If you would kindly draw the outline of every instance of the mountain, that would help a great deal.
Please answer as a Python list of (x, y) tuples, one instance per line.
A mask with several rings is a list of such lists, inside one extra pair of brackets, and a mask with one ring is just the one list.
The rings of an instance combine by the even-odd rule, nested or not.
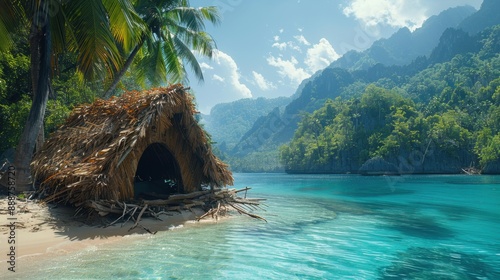
[(473, 36), (466, 32), (461, 29), (457, 29), (449, 28), (443, 34), (440, 39), (438, 46), (434, 50), (428, 59), (433, 63), (438, 63), (446, 61), (461, 53), (474, 52), (478, 51), (482, 46), (481, 42), (473, 39)]
[[(400, 65), (409, 63), (420, 55), (428, 55), (433, 47), (437, 44), (441, 33), (448, 27), (457, 26), (460, 21), (474, 13), (475, 9), (469, 6), (464, 6), (449, 9), (436, 16), (430, 17), (421, 27), (412, 33), (407, 28), (403, 28), (388, 39), (383, 39), (374, 43), (372, 47), (363, 53), (349, 53), (331, 65), (329, 70), (319, 71), (301, 83), (296, 92), (290, 99), (285, 111), (278, 114), (272, 110), (276, 107), (287, 105), (287, 102), (278, 102), (278, 106), (263, 104), (264, 100), (257, 101), (245, 100), (222, 104), (214, 107), (209, 116), (203, 116), (205, 127), (221, 150), (232, 155), (243, 156), (267, 143), (281, 143), (290, 139), (296, 126), (299, 117), (284, 117), (280, 115), (295, 116), (302, 111), (311, 112), (321, 106), (321, 102), (327, 96), (333, 99), (341, 87), (348, 85), (353, 81), (348, 78), (350, 74), (345, 70), (335, 69), (339, 63), (345, 69), (370, 67), (381, 61), (388, 65)], [(271, 124), (277, 120), (281, 123), (280, 127)], [(319, 102), (311, 102), (311, 98)], [(363, 63), (362, 67), (355, 66)], [(249, 115), (243, 119), (242, 115)], [(272, 133), (273, 137), (266, 137)], [(251, 147), (247, 143), (252, 143)]]
[(481, 6), (479, 11), (470, 16), (461, 22), (458, 26), (458, 28), (470, 33), (475, 34), (489, 27), (500, 24), (500, 18), (499, 14), (500, 8), (500, 1), (496, 0), (484, 0)]
[(252, 126), (258, 118), (267, 114), (277, 107), (282, 107), (290, 102), (291, 97), (282, 97), (271, 99), (261, 98), (254, 99), (243, 99), (228, 103), (218, 104), (212, 108), (210, 114), (201, 116), (204, 126), (211, 136), (213, 141), (218, 143), (218, 148), (223, 152), (234, 147), (240, 139)]
[[(427, 59), (427, 66), (410, 76), (404, 75), (421, 67), (422, 63), (414, 63), (400, 68), (381, 66), (376, 70), (386, 74), (380, 76), (380, 80), (369, 84), (359, 94), (333, 99), (327, 99), (321, 108), (301, 118), (291, 142), (279, 148), (281, 158), (287, 173), (358, 173), (370, 175), (381, 174), (403, 174), (456, 173), (480, 171), (489, 174), (500, 174), (500, 66), (499, 42), (500, 38), (500, 24), (471, 36), (462, 30), (450, 30), (444, 34), (431, 56), (435, 62)], [(374, 67), (366, 72), (351, 72), (356, 81), (369, 81)], [(463, 42), (466, 37), (468, 45), (452, 44), (448, 42)], [(396, 73), (402, 74), (399, 78)]]
[[(294, 134), (299, 129), (298, 122), (306, 116), (325, 105), (325, 100), (348, 99), (361, 96), (370, 84), (404, 93), (419, 102), (428, 103), (441, 94), (453, 96), (462, 96), (457, 93), (443, 93), (443, 89), (447, 86), (454, 88), (456, 83), (463, 83), (474, 80), (483, 85), (491, 80), (491, 65), (482, 66), (481, 74), (471, 77), (463, 77), (464, 81), (446, 82), (444, 78), (456, 77), (452, 74), (454, 64), (446, 64), (449, 69), (443, 68), (439, 70), (444, 75), (439, 78), (429, 80), (424, 77), (436, 70), (428, 70), (434, 65), (454, 60), (456, 64), (468, 57), (467, 53), (483, 52), (485, 56), (495, 56), (499, 50), (498, 36), (490, 35), (496, 32), (500, 32), (499, 28), (474, 35), (452, 28), (448, 28), (449, 24), (439, 24), (447, 21), (442, 18), (451, 18), (454, 26), (459, 26), (457, 18), (471, 18), (470, 12), (472, 8), (467, 7), (448, 10), (426, 22), (421, 29), (411, 33), (407, 30), (401, 30), (389, 39), (374, 44), (374, 49), (366, 50), (375, 54), (380, 47), (385, 50), (391, 46), (393, 50), (397, 50), (397, 39), (402, 41), (402, 46), (409, 46), (408, 39), (414, 36), (420, 38), (431, 37), (442, 31), (442, 36), (434, 40), (433, 51), (424, 56), (412, 57), (412, 62), (405, 65), (395, 65), (389, 66), (378, 63), (365, 69), (353, 70), (348, 67), (334, 67), (334, 64), (321, 71), (317, 72), (313, 77), (303, 81), (295, 96), (284, 108), (272, 110), (265, 116), (259, 117), (233, 148), (225, 150), (229, 163), (234, 171), (284, 171), (283, 166), (280, 166), (278, 148), (291, 140)], [(356, 53), (358, 61), (350, 61), (351, 66), (362, 63), (364, 53)], [(481, 10), (491, 6), (485, 5), (476, 13), (484, 13)], [(430, 31), (432, 26), (440, 30), (434, 32)], [(389, 57), (399, 57), (397, 51)], [(456, 11), (461, 11), (461, 15), (453, 16)], [(484, 41), (488, 41), (488, 46), (484, 45)]]
[(338, 67), (353, 70), (367, 69), (379, 63), (386, 65), (403, 65), (411, 63), (414, 59), (420, 56), (428, 56), (437, 44), (442, 33), (448, 28), (454, 28), (460, 25), (460, 23), (477, 11), (472, 6), (462, 6), (460, 7), (450, 8), (440, 13), (427, 19), (421, 27), (412, 32), (406, 27), (401, 29), (390, 37), (386, 39), (377, 40), (370, 48), (362, 52), (352, 51), (347, 52), (344, 56), (331, 64), (329, 68)]
[(305, 84), (299, 96), (288, 104), (283, 111), (277, 110), (273, 110), (269, 114), (258, 119), (247, 133), (245, 133), (238, 144), (230, 151), (230, 155), (241, 157), (255, 151), (264, 151), (274, 148), (287, 141), (292, 137), (302, 112), (311, 112), (320, 107), (326, 98), (335, 98), (342, 88), (354, 82), (352, 75), (346, 70), (338, 68), (327, 68), (311, 79)]

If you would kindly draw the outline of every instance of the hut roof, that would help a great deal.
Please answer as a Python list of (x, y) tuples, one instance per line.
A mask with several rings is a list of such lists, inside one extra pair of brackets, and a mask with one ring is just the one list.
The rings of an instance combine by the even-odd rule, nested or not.
[(159, 144), (166, 147), (176, 162), (185, 192), (191, 192), (201, 189), (201, 185), (221, 186), (233, 184), (233, 177), (227, 166), (212, 153), (208, 136), (194, 117), (196, 111), (191, 96), (180, 84), (164, 88), (157, 88), (141, 92), (133, 91), (109, 100), (96, 100), (93, 104), (76, 107), (67, 120), (45, 143), (40, 151), (36, 153), (32, 162), (32, 170), (34, 177), (40, 184), (39, 190), (45, 193), (49, 201), (64, 202), (80, 205), (90, 199), (128, 200), (134, 197), (134, 179), (140, 158), (150, 145)]

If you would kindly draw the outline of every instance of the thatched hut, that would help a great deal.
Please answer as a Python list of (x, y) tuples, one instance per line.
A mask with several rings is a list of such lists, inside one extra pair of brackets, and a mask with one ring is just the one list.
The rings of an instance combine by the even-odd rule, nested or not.
[(35, 180), (39, 183), (39, 191), (48, 196), (46, 200), (81, 205), (89, 200), (111, 200), (124, 201), (133, 199), (140, 190), (140, 182), (148, 182), (165, 183), (165, 188), (175, 186), (177, 193), (188, 193), (200, 190), (205, 185), (220, 187), (233, 184), (232, 175), (227, 166), (216, 157), (212, 152), (208, 137), (195, 118), (196, 111), (190, 94), (180, 85), (174, 85), (167, 88), (158, 88), (142, 92), (133, 91), (109, 100), (97, 100), (93, 104), (76, 107), (63, 126), (53, 133), (33, 159), (32, 168)]

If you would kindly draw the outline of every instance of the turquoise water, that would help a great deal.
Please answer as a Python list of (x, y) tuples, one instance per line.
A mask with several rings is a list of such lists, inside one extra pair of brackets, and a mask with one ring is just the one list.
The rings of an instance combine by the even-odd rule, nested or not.
[(27, 278), (46, 279), (500, 279), (500, 176), (427, 176), (367, 177), (348, 175), (235, 174), (236, 188), (247, 186), (253, 187), (248, 196), (267, 198), (267, 209), (257, 213), (267, 218), (268, 223), (251, 219), (245, 216), (236, 216), (216, 224), (196, 224), (158, 233), (153, 236), (126, 238), (124, 242), (110, 244), (35, 263), (30, 271), (24, 271), (16, 276)]

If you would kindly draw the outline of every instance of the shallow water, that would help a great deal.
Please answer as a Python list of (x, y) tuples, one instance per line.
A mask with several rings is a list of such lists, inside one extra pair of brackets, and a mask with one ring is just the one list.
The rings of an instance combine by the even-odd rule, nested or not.
[(128, 237), (122, 242), (105, 245), (34, 263), (31, 270), (15, 274), (21, 278), (54, 279), (288, 279), (500, 279), (500, 176), (426, 176), (366, 177), (349, 175), (235, 174), (236, 188), (251, 186), (249, 196), (267, 198), (267, 209), (258, 213), (267, 219), (268, 223), (251, 219), (245, 216), (236, 216), (216, 224), (195, 224), (159, 233), (153, 236)]

